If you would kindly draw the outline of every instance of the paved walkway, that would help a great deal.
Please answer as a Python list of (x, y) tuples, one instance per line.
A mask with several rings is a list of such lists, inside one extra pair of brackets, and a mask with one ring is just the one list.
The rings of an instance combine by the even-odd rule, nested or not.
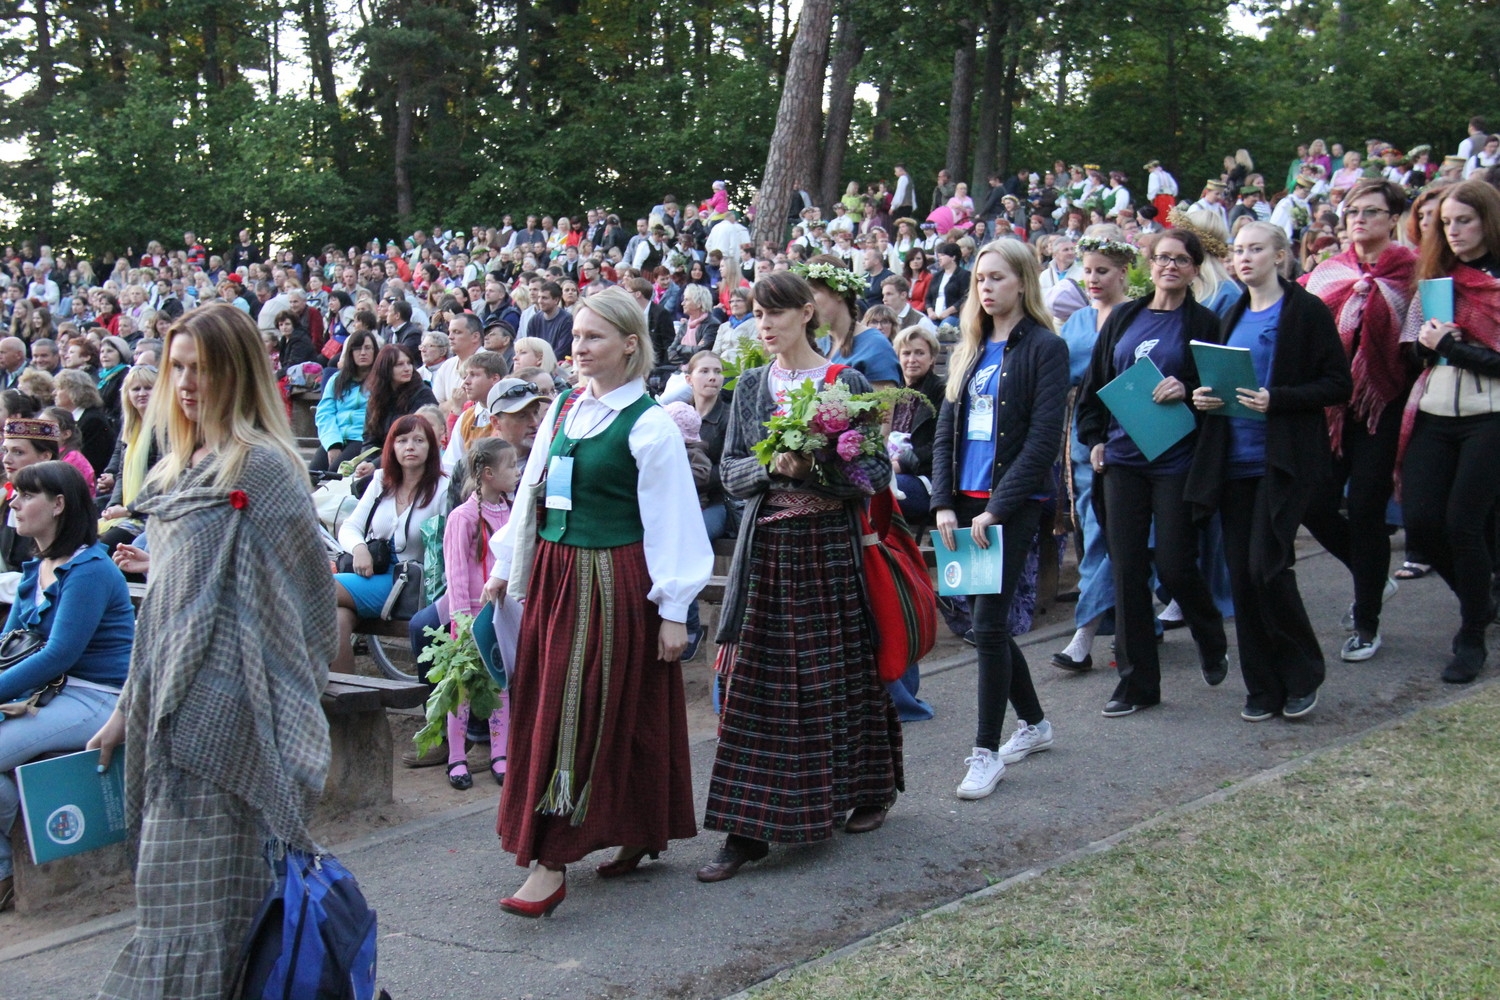
[[(1345, 665), (1335, 657), (1351, 586), (1341, 566), (1312, 546), (1299, 566), (1303, 591), (1330, 664), (1317, 713), (1302, 722), (1243, 723), (1238, 716), (1244, 693), (1236, 671), (1216, 690), (1203, 685), (1186, 632), (1171, 632), (1163, 650), (1164, 703), (1148, 712), (1113, 721), (1098, 714), (1114, 685), (1111, 669), (1067, 676), (1046, 664), (1064, 640), (1042, 633), (1025, 643), (1043, 703), (1057, 731), (1057, 747), (1011, 768), (997, 793), (980, 802), (960, 802), (953, 794), (972, 740), (975, 668), (968, 653), (931, 666), (921, 693), (938, 708), (938, 719), (906, 728), (907, 790), (880, 831), (811, 848), (778, 850), (728, 883), (701, 885), (691, 873), (713, 855), (719, 838), (706, 834), (679, 844), (631, 877), (606, 884), (584, 863), (569, 872), (569, 897), (551, 920), (530, 922), (499, 913), (493, 901), (518, 887), (524, 876), (497, 847), (493, 798), (376, 835), (338, 849), (381, 915), (381, 981), (397, 1000), (593, 997), (724, 997), (787, 967), (1122, 830), (1144, 818), (1454, 693), (1437, 679), (1456, 621), (1456, 603), (1439, 579), (1406, 583), (1387, 607), (1385, 647), (1370, 663)], [(127, 935), (128, 913), (54, 941), (0, 949), (0, 998), (89, 998)], [(695, 781), (700, 809), (713, 753), (712, 733), (694, 738)], [(1094, 654), (1108, 664), (1108, 639), (1099, 639)]]

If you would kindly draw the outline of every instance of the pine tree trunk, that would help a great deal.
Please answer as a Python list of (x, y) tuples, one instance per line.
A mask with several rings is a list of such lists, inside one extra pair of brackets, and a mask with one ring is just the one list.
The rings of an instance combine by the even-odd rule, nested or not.
[(986, 179), (996, 166), (996, 140), (999, 124), (1008, 42), (1007, 26), (1010, 0), (990, 0), (987, 10), (985, 44), (979, 111), (975, 141), (972, 176), (970, 191), (977, 199), (978, 193), (984, 191)]
[(832, 0), (804, 0), (798, 32), (792, 44), (774, 131), (768, 151), (765, 170), (759, 190), (754, 236), (757, 245), (767, 240), (779, 243), (786, 228), (785, 223), (795, 186), (808, 184), (808, 178), (794, 175), (797, 164), (810, 162), (810, 151), (795, 148), (809, 133), (808, 124), (819, 119), (832, 16)]
[(396, 123), (394, 139), (394, 173), (397, 215), (403, 228), (409, 223), (414, 210), (412, 190), (408, 165), (413, 138), (414, 116), (412, 89), (409, 70), (404, 69), (396, 76), (395, 105)]
[(966, 41), (954, 51), (954, 66), (949, 109), (949, 132), (945, 165), (951, 177), (961, 178), (969, 156), (976, 47), (972, 31), (966, 31)]
[(997, 170), (1003, 176), (1016, 172), (1017, 168), (1012, 162), (1012, 155), (1015, 108), (1017, 103), (1018, 74), (1021, 42), (1020, 4), (1013, 4), (1010, 14), (1007, 37), (1004, 78), (1001, 102), (1001, 119), (998, 132), (999, 149)]
[(842, 176), (851, 125), (856, 83), (854, 75), (863, 54), (865, 45), (853, 17), (845, 13), (840, 18), (834, 41), (829, 76), (829, 109), (822, 149), (823, 153), (821, 180), (816, 197), (820, 206), (830, 206), (842, 193), (843, 181)]

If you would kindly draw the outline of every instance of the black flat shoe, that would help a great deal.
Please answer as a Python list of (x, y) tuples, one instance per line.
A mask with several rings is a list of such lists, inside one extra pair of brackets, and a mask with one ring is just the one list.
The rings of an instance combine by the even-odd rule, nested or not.
[(1468, 684), (1475, 680), (1483, 668), (1486, 660), (1486, 649), (1482, 646), (1467, 644), (1455, 644), (1454, 655), (1441, 675), (1442, 681), (1452, 684)]
[(504, 755), (496, 757), (492, 757), (490, 761), (490, 773), (496, 784), (502, 786), (504, 785), (506, 774), (505, 770), (495, 771), (496, 764), (503, 764), (507, 759)]
[(858, 807), (851, 812), (844, 826), (844, 832), (848, 834), (856, 834), (875, 831), (883, 824), (888, 812), (887, 808), (865, 807)]
[(1220, 653), (1215, 657), (1209, 657), (1201, 659), (1200, 666), (1203, 678), (1209, 686), (1216, 687), (1226, 679), (1229, 668), (1229, 661), (1227, 653)]
[[(472, 775), (467, 770), (467, 764), (464, 760), (448, 764), (447, 781), (454, 790), (470, 790), (473, 785)], [(464, 767), (465, 771), (461, 774), (455, 774), (454, 768)]]
[(1087, 654), (1081, 661), (1073, 659), (1063, 652), (1053, 653), (1051, 661), (1052, 665), (1061, 669), (1079, 673), (1090, 671), (1093, 667), (1092, 654)]
[(769, 854), (769, 844), (762, 841), (754, 841), (747, 838), (734, 838), (725, 843), (720, 849), (713, 862), (700, 868), (695, 875), (700, 882), (710, 883), (727, 880), (734, 877), (745, 863), (764, 859)]

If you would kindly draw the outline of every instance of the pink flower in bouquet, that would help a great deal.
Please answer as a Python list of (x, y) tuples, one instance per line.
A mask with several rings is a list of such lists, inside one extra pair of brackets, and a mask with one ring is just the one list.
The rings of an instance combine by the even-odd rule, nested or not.
[(850, 425), (850, 421), (847, 408), (838, 403), (824, 402), (817, 407), (812, 422), (814, 429), (821, 433), (832, 435), (838, 434), (848, 429)]
[(846, 461), (851, 461), (859, 455), (864, 443), (864, 436), (858, 430), (846, 430), (839, 436), (836, 449), (839, 456)]

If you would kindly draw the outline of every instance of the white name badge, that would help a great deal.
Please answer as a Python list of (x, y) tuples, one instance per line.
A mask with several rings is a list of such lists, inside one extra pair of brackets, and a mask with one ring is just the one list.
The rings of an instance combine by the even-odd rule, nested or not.
[(573, 509), (571, 484), (574, 460), (571, 456), (551, 456), (547, 477), (545, 506), (548, 508), (567, 511)]
[(994, 397), (990, 395), (974, 395), (971, 399), (967, 417), (966, 438), (973, 441), (988, 441), (992, 439), (994, 419)]

